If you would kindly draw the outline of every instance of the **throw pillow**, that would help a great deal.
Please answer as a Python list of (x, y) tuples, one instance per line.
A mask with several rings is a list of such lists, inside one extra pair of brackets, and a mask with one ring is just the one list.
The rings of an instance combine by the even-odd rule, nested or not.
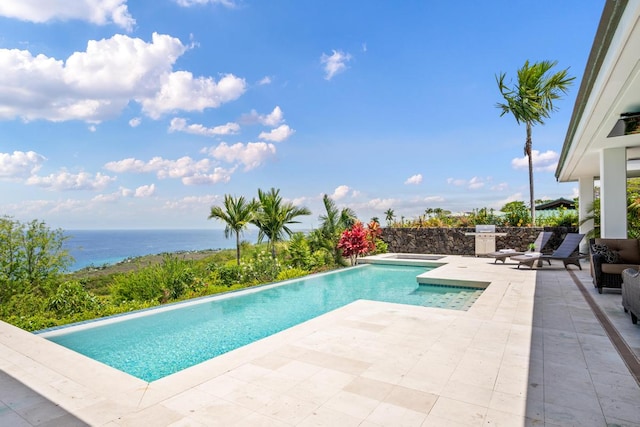
[(620, 259), (618, 252), (611, 250), (605, 245), (598, 244), (594, 244), (592, 247), (592, 253), (601, 255), (606, 263), (618, 263)]

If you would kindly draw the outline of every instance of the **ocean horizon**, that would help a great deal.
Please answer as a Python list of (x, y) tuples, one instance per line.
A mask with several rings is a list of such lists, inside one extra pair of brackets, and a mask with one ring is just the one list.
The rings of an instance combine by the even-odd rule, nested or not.
[[(162, 229), (158, 230), (146, 229), (98, 229), (92, 230), (82, 229), (74, 230), (62, 230), (66, 238), (63, 246), (74, 259), (68, 271), (76, 271), (89, 266), (99, 267), (118, 263), (128, 258), (171, 252), (230, 249), (235, 247), (235, 235), (225, 238), (223, 229)], [(257, 242), (258, 230), (248, 229), (241, 236), (241, 241), (247, 241), (253, 244)]]

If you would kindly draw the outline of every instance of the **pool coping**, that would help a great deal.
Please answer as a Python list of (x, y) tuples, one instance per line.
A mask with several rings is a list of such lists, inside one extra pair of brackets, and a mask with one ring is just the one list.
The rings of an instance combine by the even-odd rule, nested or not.
[[(441, 277), (459, 281), (486, 281), (491, 283), (468, 311), (449, 310), (360, 300), (248, 345), (151, 383), (145, 382), (53, 343), (41, 337), (0, 322), (0, 369), (91, 425), (118, 425), (137, 416), (157, 414), (158, 420), (167, 415), (168, 402), (188, 398), (194, 391), (233, 372), (241, 374), (247, 366), (282, 349), (290, 349), (290, 343), (303, 341), (313, 346), (315, 336), (324, 336), (327, 325), (354, 322), (363, 312), (374, 318), (385, 313), (404, 316), (407, 320), (420, 319), (426, 324), (444, 319), (477, 325), (511, 325), (533, 329), (532, 312), (537, 270), (516, 270), (507, 266), (493, 264), (484, 259), (448, 256), (442, 259), (442, 264), (433, 278)], [(555, 274), (553, 269), (545, 268), (544, 273)], [(169, 424), (174, 421), (164, 417), (162, 423)], [(564, 268), (560, 267), (557, 274), (564, 274)]]

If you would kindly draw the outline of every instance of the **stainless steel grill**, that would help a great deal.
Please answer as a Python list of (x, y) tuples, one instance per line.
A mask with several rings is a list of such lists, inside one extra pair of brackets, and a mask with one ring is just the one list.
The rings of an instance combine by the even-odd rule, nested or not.
[(506, 236), (507, 233), (497, 233), (495, 225), (486, 224), (484, 225), (475, 225), (475, 232), (465, 233), (468, 236), (475, 236), (475, 256), (485, 255), (492, 252), (495, 252), (496, 245), (495, 236)]

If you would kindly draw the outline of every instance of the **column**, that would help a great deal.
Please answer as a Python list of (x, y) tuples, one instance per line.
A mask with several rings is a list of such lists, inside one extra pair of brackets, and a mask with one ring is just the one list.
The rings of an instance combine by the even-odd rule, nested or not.
[(626, 198), (626, 147), (603, 149), (600, 154), (600, 179), (601, 237), (606, 238), (627, 238), (627, 220), (626, 215), (627, 211)]
[[(594, 181), (593, 177), (579, 177), (579, 221), (581, 221), (592, 213), (588, 209), (593, 206), (594, 196)], [(595, 228), (593, 219), (591, 219), (579, 225), (579, 233), (587, 235), (586, 234)], [(585, 253), (589, 253), (588, 243), (588, 239), (583, 239), (580, 248), (580, 252)]]

